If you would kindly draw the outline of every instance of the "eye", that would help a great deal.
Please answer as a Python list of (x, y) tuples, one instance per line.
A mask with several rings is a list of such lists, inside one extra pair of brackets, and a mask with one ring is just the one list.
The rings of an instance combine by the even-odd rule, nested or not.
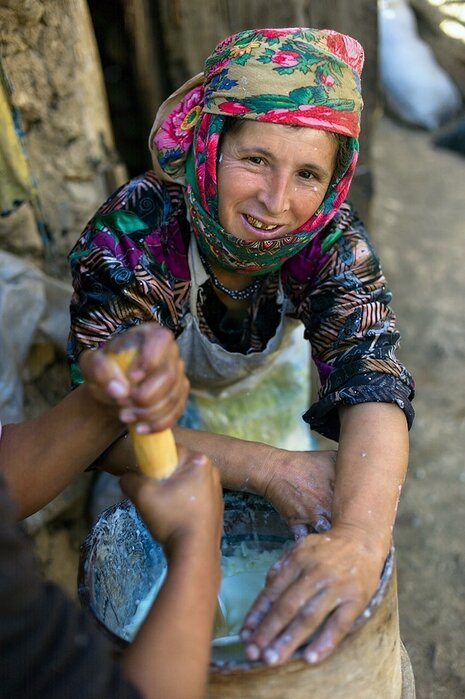
[(315, 177), (313, 173), (309, 170), (300, 170), (298, 174), (300, 178), (307, 180), (310, 180), (314, 178)]
[(259, 165), (263, 163), (263, 158), (259, 156), (248, 156), (246, 159), (253, 164)]

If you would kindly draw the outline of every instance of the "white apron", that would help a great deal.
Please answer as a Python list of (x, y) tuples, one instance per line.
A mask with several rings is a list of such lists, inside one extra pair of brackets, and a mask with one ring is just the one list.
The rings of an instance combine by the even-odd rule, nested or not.
[[(185, 317), (186, 324), (177, 341), (191, 384), (191, 391), (185, 412), (179, 423), (183, 426), (259, 442), (291, 450), (308, 450), (317, 448), (309, 427), (301, 418), (308, 407), (310, 394), (310, 345), (303, 337), (302, 323), (286, 317), (286, 304), (280, 282), (277, 301), (281, 308), (281, 318), (276, 332), (263, 351), (246, 355), (225, 350), (220, 345), (210, 342), (200, 331), (196, 311), (198, 290), (208, 276), (202, 264), (195, 240), (192, 236), (189, 252), (189, 263), (191, 274), (190, 311)], [(90, 509), (93, 521), (97, 520), (99, 513), (124, 498), (119, 486), (119, 479), (107, 473), (99, 475), (93, 490)]]
[(189, 310), (185, 317), (185, 328), (176, 340), (191, 384), (188, 406), (180, 423), (184, 426), (265, 443), (278, 447), (295, 450), (315, 449), (309, 426), (302, 419), (303, 413), (308, 409), (310, 394), (310, 345), (303, 337), (303, 324), (286, 316), (287, 306), (280, 280), (277, 300), (281, 316), (276, 332), (263, 351), (246, 354), (227, 351), (218, 344), (210, 342), (200, 331), (197, 313), (198, 290), (208, 277), (201, 261), (196, 242), (192, 235), (189, 250), (189, 264), (191, 275)]

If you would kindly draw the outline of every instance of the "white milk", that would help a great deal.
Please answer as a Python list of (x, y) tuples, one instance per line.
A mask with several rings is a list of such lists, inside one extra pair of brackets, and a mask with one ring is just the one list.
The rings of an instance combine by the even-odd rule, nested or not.
[[(244, 617), (255, 599), (264, 586), (266, 575), (269, 569), (285, 550), (283, 545), (270, 551), (259, 551), (248, 547), (245, 543), (241, 543), (230, 556), (222, 556), (222, 580), (219, 593), (219, 604), (225, 619), (225, 633), (219, 638), (214, 639), (212, 643), (212, 658), (216, 662), (244, 659), (242, 645), (238, 636)], [(166, 576), (166, 569), (146, 596), (139, 604), (133, 619), (122, 629), (121, 636), (131, 642), (145, 618)]]

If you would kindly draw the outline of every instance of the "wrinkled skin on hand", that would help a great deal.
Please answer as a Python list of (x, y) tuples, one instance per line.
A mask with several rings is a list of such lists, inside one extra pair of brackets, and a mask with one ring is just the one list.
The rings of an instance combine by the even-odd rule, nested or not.
[(304, 658), (310, 663), (319, 663), (327, 657), (350, 630), (355, 620), (366, 608), (378, 585), (384, 560), (365, 532), (350, 526), (338, 526), (325, 533), (309, 535), (298, 540), (269, 571), (265, 586), (246, 616), (241, 633), (248, 659), (261, 660), (270, 665), (276, 665), (285, 662), (306, 639), (318, 629), (316, 636), (304, 649)]
[(296, 538), (304, 536), (310, 531), (323, 532), (331, 527), (331, 508), (334, 490), (336, 451), (315, 451), (297, 452), (281, 450), (273, 450), (267, 463), (264, 468), (265, 480), (263, 495), (288, 522)]

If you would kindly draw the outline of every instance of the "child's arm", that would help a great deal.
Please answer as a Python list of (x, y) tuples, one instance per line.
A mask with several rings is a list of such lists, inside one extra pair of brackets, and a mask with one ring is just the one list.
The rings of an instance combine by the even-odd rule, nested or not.
[(118, 419), (115, 411), (95, 402), (90, 395), (86, 385), (80, 387), (67, 396), (58, 404), (37, 418), (21, 423), (5, 425), (0, 443), (0, 470), (8, 485), (11, 495), (18, 505), (18, 517), (23, 518), (43, 507), (56, 496), (104, 450), (124, 429)]
[(349, 630), (352, 623), (366, 607), (378, 584), (383, 564), (389, 550), (398, 502), (408, 463), (408, 447), (407, 424), (403, 413), (395, 404), (367, 403), (341, 409), (341, 430), (340, 445), (336, 462), (336, 480), (333, 509), (333, 528), (326, 533), (306, 536), (271, 569), (265, 588), (245, 619), (243, 636), (247, 643), (247, 654), (250, 659), (262, 658), (270, 664), (283, 662), (331, 613), (318, 637), (306, 648), (305, 657), (310, 662), (319, 662), (329, 655)]
[(0, 678), (1, 695), (11, 697), (58, 697), (98, 699), (129, 699), (142, 698), (198, 699), (202, 698), (208, 670), (210, 640), (220, 574), (220, 544), (222, 500), (218, 474), (204, 457), (195, 457), (183, 462), (188, 470), (181, 471), (165, 482), (157, 482), (132, 474), (125, 477), (123, 487), (137, 504), (153, 534), (163, 542), (171, 570), (145, 624), (119, 665), (114, 658), (114, 649), (89, 616), (72, 603), (57, 586), (43, 581), (37, 568), (30, 544), (15, 525), (15, 508), (0, 477)]
[(168, 562), (167, 577), (147, 617), (133, 642), (124, 653), (122, 661), (123, 671), (146, 699), (162, 697), (173, 699), (201, 699), (204, 695), (208, 669), (213, 622), (220, 579), (220, 540), (222, 525), (222, 495), (218, 473), (205, 456), (195, 455), (187, 464), (187, 468), (179, 470), (169, 479), (159, 482), (133, 474), (126, 474), (121, 480), (122, 488), (133, 500), (155, 538), (162, 543)]
[(37, 418), (22, 423), (5, 425), (0, 443), (0, 473), (4, 476), (11, 494), (17, 503), (20, 517), (25, 517), (44, 506), (89, 465), (125, 430), (121, 422), (137, 422), (143, 431), (159, 430), (172, 426), (183, 410), (188, 390), (188, 384), (172, 333), (153, 322), (128, 331), (141, 337), (141, 353), (134, 367), (135, 386), (130, 386), (122, 371), (110, 361), (102, 350), (86, 351), (80, 360), (85, 383), (66, 396), (61, 402)]

